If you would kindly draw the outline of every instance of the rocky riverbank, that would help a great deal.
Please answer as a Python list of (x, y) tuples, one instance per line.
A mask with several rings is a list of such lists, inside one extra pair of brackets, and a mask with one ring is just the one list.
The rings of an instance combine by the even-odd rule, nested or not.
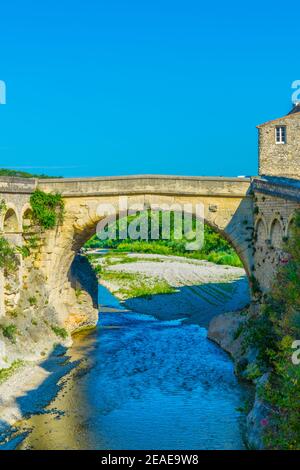
[(67, 290), (71, 295), (67, 296), (62, 292), (56, 302), (60, 301), (67, 313), (64, 319), (58, 318), (57, 312), (49, 298), (49, 292), (45, 289), (43, 280), (38, 270), (32, 269), (24, 280), (19, 300), (14, 310), (9, 310), (5, 316), (0, 318), (0, 382), (1, 380), (1, 370), (8, 369), (18, 362), (23, 361), (34, 361), (39, 360), (51, 353), (53, 346), (59, 343), (66, 347), (72, 344), (71, 334), (80, 329), (95, 326), (98, 320), (97, 297), (98, 280), (86, 258), (77, 256), (74, 261), (69, 276)]
[[(33, 270), (27, 279), (16, 309), (1, 319), (0, 326), (0, 429), (22, 418), (23, 414), (18, 404), (18, 399), (25, 396), (30, 391), (36, 388), (51, 375), (50, 371), (44, 367), (45, 361), (55, 360), (57, 352), (60, 348), (66, 349), (72, 345), (72, 334), (76, 331), (93, 327), (97, 324), (98, 316), (97, 302), (98, 286), (97, 277), (85, 257), (76, 257), (72, 266), (69, 279), (70, 285), (69, 291), (73, 291), (73, 297), (67, 305), (69, 315), (66, 322), (58, 324), (55, 310), (48, 304), (48, 293), (43, 290), (41, 279), (36, 279), (37, 274)], [(38, 290), (36, 286), (41, 286)]]
[(252, 403), (248, 405), (249, 408), (247, 417), (246, 430), (247, 444), (249, 448), (260, 450), (264, 449), (264, 441), (265, 427), (269, 420), (270, 414), (270, 408), (260, 397), (259, 389), (268, 379), (268, 373), (259, 378), (255, 378), (255, 368), (257, 351), (246, 346), (245, 338), (247, 327), (247, 322), (253, 313), (254, 307), (250, 307), (236, 312), (229, 312), (220, 315), (211, 320), (208, 331), (208, 338), (216, 343), (223, 349), (231, 355), (235, 365), (235, 372), (238, 377), (254, 385), (256, 390), (254, 399)]

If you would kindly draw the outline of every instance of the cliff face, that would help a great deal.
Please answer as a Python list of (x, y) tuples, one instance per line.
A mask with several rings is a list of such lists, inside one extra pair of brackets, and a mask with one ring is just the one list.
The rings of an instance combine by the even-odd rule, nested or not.
[(30, 259), (24, 261), (22, 276), (22, 288), (17, 302), (10, 308), (10, 304), (7, 304), (7, 314), (1, 318), (0, 327), (0, 369), (9, 368), (14, 361), (32, 361), (41, 359), (52, 351), (53, 345), (59, 343), (67, 347), (72, 344), (71, 334), (77, 330), (96, 326), (98, 319), (97, 301), (98, 287), (97, 279), (87, 260), (83, 257), (77, 255), (70, 271), (69, 281), (60, 292), (51, 289), (42, 272), (34, 265)]
[(72, 287), (76, 290), (82, 290), (89, 294), (91, 298), (94, 308), (98, 308), (98, 280), (96, 274), (94, 270), (91, 266), (88, 260), (85, 256), (80, 255), (76, 255), (70, 269), (69, 274), (69, 278)]

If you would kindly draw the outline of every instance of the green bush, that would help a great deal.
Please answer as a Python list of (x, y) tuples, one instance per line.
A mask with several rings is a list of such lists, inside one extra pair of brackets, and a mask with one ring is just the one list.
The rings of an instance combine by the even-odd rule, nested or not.
[(26, 257), (30, 256), (30, 249), (25, 245), (21, 246), (19, 246), (15, 249), (22, 255), (23, 258), (28, 258)]
[(0, 383), (4, 382), (6, 380), (12, 375), (14, 374), (14, 372), (22, 366), (24, 365), (24, 362), (20, 360), (15, 360), (8, 369), (0, 369)]
[(63, 338), (61, 339), (66, 339), (68, 337), (68, 333), (65, 328), (60, 327), (56, 325), (52, 325), (51, 328), (52, 330), (57, 336)]
[(16, 339), (17, 329), (16, 325), (12, 324), (5, 326), (1, 325), (0, 327), (2, 331), (4, 337), (5, 337), (14, 343)]
[(15, 250), (4, 237), (0, 237), (0, 268), (4, 269), (5, 272), (8, 273), (14, 272), (17, 268), (19, 264), (19, 261), (17, 256)]
[[(18, 177), (27, 178), (41, 178), (45, 179), (48, 178), (52, 178), (52, 176), (50, 176), (43, 174), (32, 174), (27, 172), (16, 170), (9, 169), (5, 169), (1, 168), (0, 171), (0, 176)], [(61, 176), (55, 176), (55, 178), (61, 178)]]
[(267, 447), (273, 449), (300, 450), (300, 366), (294, 365), (291, 360), (293, 352), (292, 343), (300, 338), (300, 324), (299, 320), (300, 302), (300, 211), (295, 218), (293, 234), (284, 247), (285, 252), (273, 286), (269, 294), (265, 299), (259, 314), (248, 322), (246, 340), (248, 345), (253, 346), (258, 349), (258, 366), (255, 373), (269, 371), (270, 377), (266, 384), (261, 387), (260, 392), (261, 397), (268, 403), (273, 412), (265, 430), (265, 443)]
[(32, 209), (34, 221), (39, 224), (42, 228), (47, 229), (53, 228), (58, 224), (62, 222), (64, 213), (64, 203), (61, 194), (48, 194), (38, 189), (30, 196), (30, 202)]
[(34, 296), (31, 297), (30, 296), (28, 300), (31, 307), (32, 306), (33, 306), (37, 304), (37, 298)]
[[(185, 256), (190, 258), (207, 260), (218, 264), (242, 267), (242, 263), (238, 255), (228, 242), (215, 230), (211, 227), (205, 224), (204, 229), (204, 245), (201, 250), (191, 251), (185, 249), (187, 238), (176, 239), (174, 232), (174, 213), (171, 213), (170, 220), (170, 239), (162, 239), (162, 213), (159, 214), (160, 240), (151, 240), (151, 225), (148, 220), (148, 240), (132, 240), (128, 238), (124, 240), (118, 238), (120, 227), (125, 218), (118, 220), (115, 227), (117, 236), (116, 239), (111, 239), (101, 240), (95, 235), (85, 244), (85, 248), (92, 249), (106, 248), (113, 249), (118, 252), (127, 252), (148, 253), (164, 255), (168, 255)], [(135, 217), (130, 215), (126, 220), (129, 224)], [(193, 223), (195, 229), (195, 219)], [(147, 216), (150, 217), (150, 211)]]

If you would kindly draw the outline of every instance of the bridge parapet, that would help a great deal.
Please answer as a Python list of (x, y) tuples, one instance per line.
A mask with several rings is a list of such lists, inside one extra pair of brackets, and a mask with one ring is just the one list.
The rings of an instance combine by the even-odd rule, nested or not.
[(254, 192), (258, 192), (273, 196), (295, 201), (300, 202), (300, 181), (287, 178), (279, 178), (272, 177), (268, 178), (254, 178), (252, 183), (252, 187)]
[(38, 185), (42, 190), (50, 192), (59, 192), (65, 197), (96, 196), (107, 195), (156, 194), (198, 196), (244, 197), (248, 192), (252, 181), (248, 178), (199, 177), (172, 176), (158, 175), (135, 175), (133, 176), (105, 177), (90, 178), (44, 179), (38, 180)]
[(30, 194), (35, 190), (37, 186), (38, 180), (33, 178), (6, 177), (2, 176), (0, 179), (0, 195), (5, 193), (20, 194)]

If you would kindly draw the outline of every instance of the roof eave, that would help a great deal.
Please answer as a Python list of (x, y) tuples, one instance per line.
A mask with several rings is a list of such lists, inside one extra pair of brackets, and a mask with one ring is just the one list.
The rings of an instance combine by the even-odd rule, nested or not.
[(263, 127), (269, 124), (275, 123), (279, 121), (283, 120), (297, 116), (298, 117), (300, 117), (300, 110), (299, 112), (290, 114), (279, 118), (277, 118), (273, 120), (268, 121), (255, 127), (259, 128)]

